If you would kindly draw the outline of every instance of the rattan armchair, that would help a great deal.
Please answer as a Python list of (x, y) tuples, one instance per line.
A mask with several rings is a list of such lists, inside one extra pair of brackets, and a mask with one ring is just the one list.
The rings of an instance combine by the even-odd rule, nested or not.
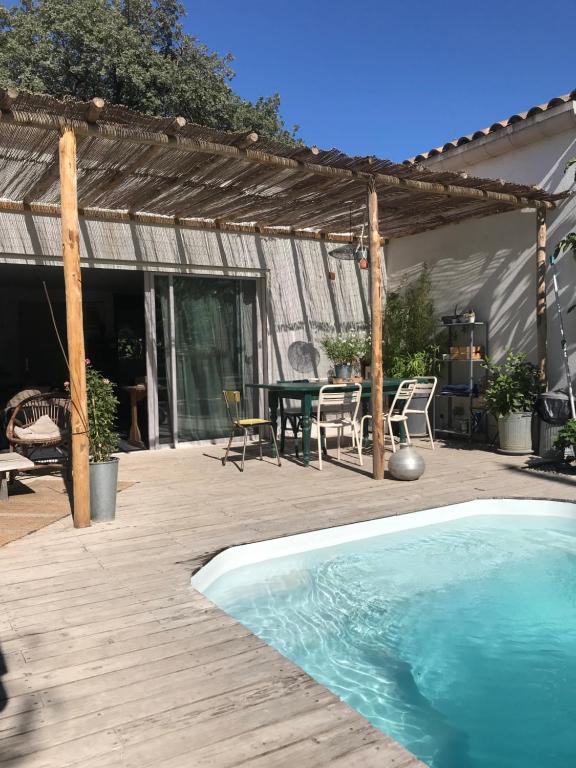
[[(45, 393), (34, 395), (23, 400), (14, 408), (7, 425), (6, 436), (11, 449), (34, 461), (34, 454), (42, 450), (54, 449), (56, 456), (56, 462), (65, 466), (68, 462), (70, 435), (70, 400), (68, 394), (58, 393)], [(35, 425), (41, 417), (47, 416), (58, 428), (58, 435), (34, 434), (22, 435), (22, 431)], [(39, 462), (54, 463), (54, 458), (47, 459), (41, 458)]]

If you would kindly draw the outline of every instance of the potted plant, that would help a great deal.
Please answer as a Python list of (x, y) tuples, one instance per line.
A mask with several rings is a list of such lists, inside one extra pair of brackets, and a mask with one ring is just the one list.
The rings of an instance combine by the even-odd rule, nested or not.
[(335, 377), (347, 380), (352, 377), (353, 366), (366, 357), (366, 351), (367, 347), (370, 343), (369, 338), (366, 334), (355, 332), (326, 337), (321, 340), (321, 345), (330, 360), (333, 364)]
[(504, 364), (495, 364), (490, 358), (485, 361), (484, 366), (488, 372), (488, 383), (485, 395), (485, 399), (488, 410), (497, 419), (500, 447), (499, 451), (509, 454), (523, 454), (532, 453), (532, 420), (536, 399), (541, 389), (538, 369), (526, 360), (526, 354), (508, 351)]
[[(562, 459), (569, 463), (575, 461), (576, 457), (576, 420), (572, 419), (562, 426), (554, 443), (554, 447), (562, 452)], [(567, 453), (567, 449), (571, 449), (570, 453)]]
[(118, 459), (111, 454), (118, 448), (118, 435), (115, 429), (118, 401), (114, 391), (115, 385), (92, 367), (90, 361), (86, 359), (87, 404), (90, 452), (90, 495), (91, 519), (95, 521), (106, 521), (113, 520), (115, 516), (118, 469)]

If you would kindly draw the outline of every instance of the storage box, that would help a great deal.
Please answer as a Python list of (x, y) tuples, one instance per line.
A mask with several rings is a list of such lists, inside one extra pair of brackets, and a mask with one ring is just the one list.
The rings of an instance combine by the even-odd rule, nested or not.
[[(450, 347), (450, 357), (454, 359), (470, 359), (470, 348), (467, 344), (466, 346), (458, 346)], [(482, 347), (478, 345), (472, 346), (472, 359), (477, 360), (482, 359), (483, 351)]]

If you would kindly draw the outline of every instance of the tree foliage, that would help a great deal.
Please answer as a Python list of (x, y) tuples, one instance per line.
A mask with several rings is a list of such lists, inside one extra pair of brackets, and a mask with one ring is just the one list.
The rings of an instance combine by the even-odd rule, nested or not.
[(184, 8), (178, 0), (21, 0), (10, 9), (0, 3), (0, 87), (15, 86), (29, 91), (85, 100), (99, 95), (112, 103), (122, 104), (149, 114), (161, 116), (182, 115), (192, 122), (225, 130), (254, 130), (265, 135), (293, 142), (296, 129), (287, 131), (279, 114), (279, 94), (260, 98), (254, 103), (243, 99), (232, 90), (230, 83), (234, 75), (231, 54), (221, 57), (182, 30)]

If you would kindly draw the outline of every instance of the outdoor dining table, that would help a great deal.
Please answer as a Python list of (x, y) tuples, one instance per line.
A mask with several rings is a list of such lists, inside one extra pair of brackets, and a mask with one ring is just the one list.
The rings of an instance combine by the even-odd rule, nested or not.
[[(320, 389), (330, 383), (327, 381), (301, 382), (251, 383), (248, 387), (268, 391), (269, 413), (274, 429), (277, 429), (277, 423), (280, 398), (299, 400), (302, 404), (302, 456), (304, 466), (308, 466), (310, 462), (310, 441), (313, 406), (313, 402), (319, 398)], [(361, 400), (363, 412), (367, 414), (372, 391), (372, 383), (369, 379), (361, 382), (362, 388)], [(383, 395), (394, 395), (402, 379), (390, 378), (384, 378)], [(351, 384), (350, 389), (355, 385)]]

